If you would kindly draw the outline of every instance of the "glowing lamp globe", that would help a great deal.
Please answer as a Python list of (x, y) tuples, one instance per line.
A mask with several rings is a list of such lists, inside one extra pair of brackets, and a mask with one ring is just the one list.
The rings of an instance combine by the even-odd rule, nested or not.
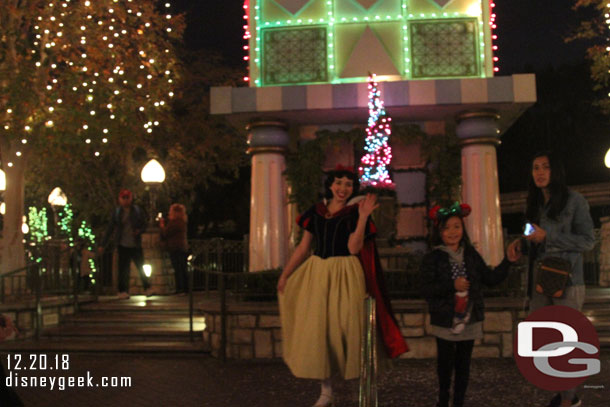
[(28, 217), (24, 216), (22, 218), (22, 225), (21, 229), (23, 234), (28, 234), (29, 232), (29, 226), (27, 222), (27, 218)]
[(5, 191), (6, 189), (6, 176), (4, 171), (0, 169), (0, 192)]
[(607, 154), (606, 152), (604, 163), (605, 161), (605, 166), (608, 168), (610, 168), (610, 149), (608, 149)]
[(141, 178), (144, 183), (149, 184), (158, 184), (162, 183), (165, 179), (165, 172), (161, 164), (155, 159), (151, 159), (143, 168), (141, 172)]
[(54, 207), (62, 207), (66, 205), (67, 203), (67, 197), (60, 187), (55, 187), (51, 192), (48, 197), (48, 203), (52, 205)]

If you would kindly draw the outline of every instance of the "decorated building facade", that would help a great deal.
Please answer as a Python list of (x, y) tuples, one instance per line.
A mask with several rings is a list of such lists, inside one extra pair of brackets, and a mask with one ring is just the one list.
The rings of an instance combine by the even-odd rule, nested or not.
[[(496, 149), (502, 134), (536, 99), (534, 75), (493, 76), (497, 69), (494, 3), (487, 0), (247, 0), (244, 4), (244, 47), (248, 73), (245, 77), (249, 87), (216, 87), (211, 89), (211, 113), (227, 116), (237, 124), (247, 126), (252, 164), (250, 247), (250, 271), (283, 267), (290, 253), (295, 210), (288, 203), (289, 186), (282, 174), (286, 165), (284, 155), (290, 143), (290, 135), (297, 135), (303, 142), (314, 139), (320, 130), (348, 130), (355, 127), (365, 128), (369, 114), (369, 73), (376, 74), (385, 108), (395, 125), (415, 124), (430, 137), (445, 134), (448, 128), (453, 128), (461, 144), (462, 200), (471, 204), (474, 213), (467, 220), (468, 232), (488, 263), (497, 264), (502, 259), (503, 249), (496, 156)], [(394, 219), (394, 241), (404, 247), (424, 248), (427, 233), (426, 212), (430, 203), (426, 193), (428, 166), (418, 143), (404, 145), (390, 138), (393, 154), (390, 166), (396, 192), (396, 205), (391, 215)], [(332, 168), (337, 164), (359, 166), (358, 152), (351, 146), (328, 151), (323, 167)]]

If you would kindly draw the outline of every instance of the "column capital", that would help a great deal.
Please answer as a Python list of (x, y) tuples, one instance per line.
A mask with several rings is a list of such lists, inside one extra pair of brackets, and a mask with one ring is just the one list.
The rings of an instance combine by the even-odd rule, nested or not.
[(272, 119), (260, 119), (251, 122), (245, 127), (248, 132), (248, 154), (269, 153), (284, 153), (289, 145), (289, 138), (287, 130), (288, 128), (287, 124), (281, 121)]
[(482, 109), (480, 110), (466, 111), (459, 113), (456, 117), (457, 126), (456, 127), (456, 134), (462, 141), (462, 145), (473, 144), (491, 144), (498, 145), (499, 141), (500, 129), (498, 123), (500, 116), (495, 110)]

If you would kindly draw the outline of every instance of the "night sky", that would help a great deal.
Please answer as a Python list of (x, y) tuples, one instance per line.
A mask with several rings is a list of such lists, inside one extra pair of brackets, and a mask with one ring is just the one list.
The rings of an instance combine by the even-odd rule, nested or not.
[[(563, 39), (578, 22), (578, 18), (586, 16), (586, 12), (571, 10), (575, 0), (496, 0), (497, 25), (499, 66), (499, 76), (545, 68), (551, 65), (556, 67), (564, 63), (573, 64), (583, 60), (587, 44), (581, 42), (565, 44)], [(216, 51), (223, 55), (228, 64), (235, 66), (245, 66), (243, 59), (243, 0), (174, 0), (172, 4), (175, 10), (187, 13), (187, 29), (185, 35), (185, 40), (188, 47), (194, 49), (207, 49)]]

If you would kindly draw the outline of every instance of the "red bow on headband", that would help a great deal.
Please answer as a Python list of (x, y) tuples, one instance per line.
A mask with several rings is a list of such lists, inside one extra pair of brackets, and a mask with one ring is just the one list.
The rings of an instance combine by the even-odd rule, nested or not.
[(442, 220), (451, 216), (458, 216), (462, 218), (467, 217), (471, 212), (471, 207), (467, 204), (459, 204), (459, 202), (455, 202), (452, 206), (445, 208), (440, 207), (440, 205), (437, 205), (430, 209), (428, 216), (436, 225)]
[(340, 164), (337, 164), (335, 168), (335, 171), (341, 171), (354, 172), (354, 170), (352, 166), (344, 166)]

